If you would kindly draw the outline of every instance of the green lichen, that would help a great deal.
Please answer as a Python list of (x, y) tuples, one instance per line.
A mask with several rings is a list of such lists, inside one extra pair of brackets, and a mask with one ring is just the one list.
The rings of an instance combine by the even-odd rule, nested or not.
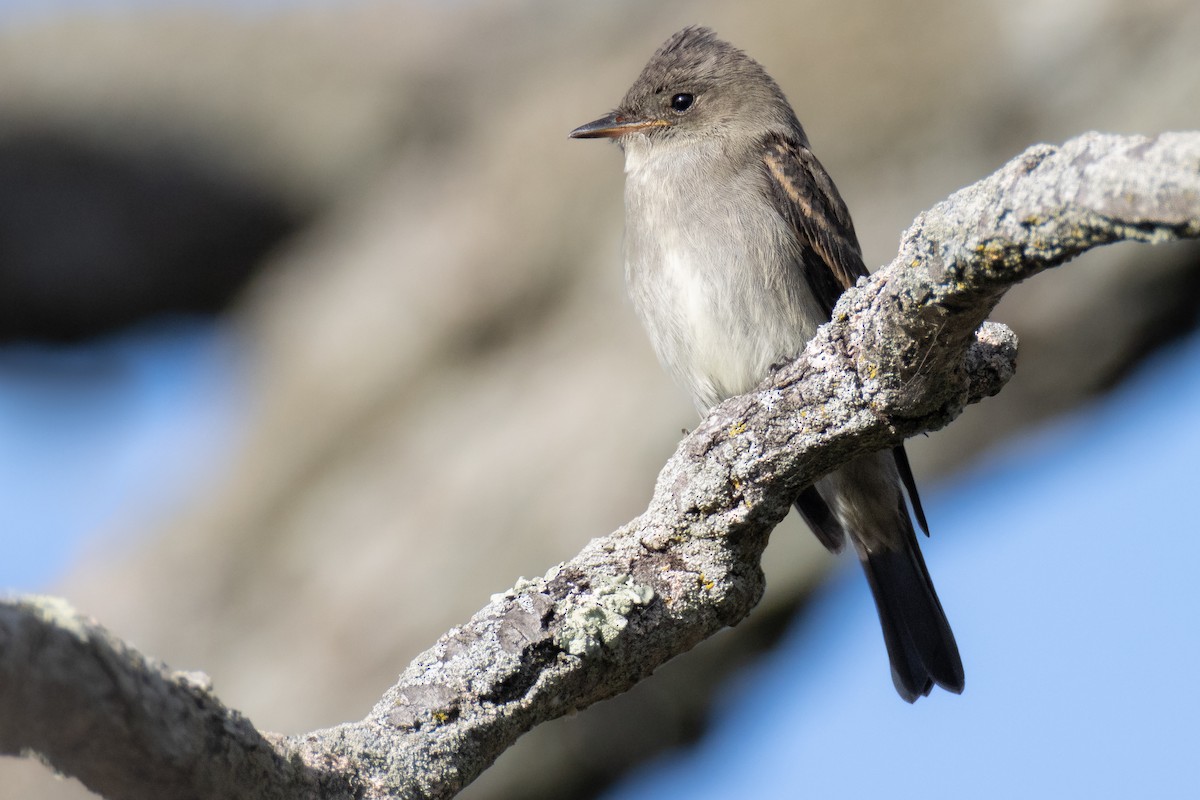
[(636, 607), (647, 605), (656, 595), (651, 587), (634, 583), (629, 575), (623, 575), (601, 584), (593, 583), (589, 593), (578, 598), (573, 609), (568, 612), (556, 636), (556, 642), (561, 649), (571, 655), (581, 656), (594, 654), (607, 642), (613, 641), (628, 625), (627, 615)]

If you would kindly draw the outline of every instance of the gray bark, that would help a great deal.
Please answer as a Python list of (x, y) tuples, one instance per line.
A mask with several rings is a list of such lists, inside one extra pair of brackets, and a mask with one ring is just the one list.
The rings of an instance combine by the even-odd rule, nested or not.
[(0, 753), (36, 755), (110, 798), (314, 798), (451, 797), (536, 724), (621, 693), (669, 659), (747, 615), (763, 592), (760, 553), (798, 490), (853, 457), (947, 425), (967, 405), (999, 391), (1015, 370), (1016, 339), (1010, 329), (983, 321), (1009, 286), (1098, 245), (1120, 240), (1154, 242), (1200, 237), (1200, 132), (1150, 138), (1087, 134), (1058, 147), (1036, 145), (995, 173), (922, 214), (904, 236), (896, 259), (846, 294), (800, 358), (775, 372), (757, 391), (722, 403), (682, 442), (659, 476), (652, 500), (642, 515), (536, 579), (522, 579), (412, 662), (365, 720), (296, 736), (263, 734), (211, 694), (202, 675), (171, 673), (55, 599), (29, 597), (0, 603)]

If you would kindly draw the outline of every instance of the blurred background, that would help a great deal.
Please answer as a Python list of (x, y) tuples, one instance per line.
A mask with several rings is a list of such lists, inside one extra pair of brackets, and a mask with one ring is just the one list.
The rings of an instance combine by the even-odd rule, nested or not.
[[(638, 514), (693, 410), (658, 368), (623, 293), (620, 258), (622, 161), (615, 147), (566, 139), (568, 130), (611, 109), (663, 38), (687, 24), (705, 23), (759, 59), (784, 88), (852, 210), (869, 265), (885, 264), (914, 215), (1037, 142), (1058, 142), (1091, 128), (1131, 134), (1200, 127), (1200, 6), (1192, 0), (1044, 0), (563, 4), (544, 0), (364, 3), (0, 0), (0, 590), (58, 593), (172, 668), (206, 670), (220, 696), (264, 729), (294, 733), (362, 717), (412, 657), (522, 575), (537, 575)], [(1005, 392), (909, 447), (935, 534), (924, 549), (965, 658), (967, 693), (904, 704), (894, 695), (869, 593), (855, 566), (829, 557), (794, 518), (779, 528), (765, 557), (769, 593), (749, 619), (672, 662), (630, 693), (533, 731), (462, 795), (469, 798), (907, 796), (936, 797), (1196, 797), (1199, 538), (1194, 509), (1200, 392), (1200, 249), (1180, 246), (1107, 248), (1013, 290), (996, 314), (1022, 337), (1019, 372)], [(0, 798), (78, 798), (89, 794), (30, 760), (0, 759)]]

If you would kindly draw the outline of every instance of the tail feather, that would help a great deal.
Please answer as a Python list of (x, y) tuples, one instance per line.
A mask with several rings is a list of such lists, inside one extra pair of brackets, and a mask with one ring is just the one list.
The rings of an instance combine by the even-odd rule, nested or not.
[(842, 550), (846, 538), (844, 530), (834, 514), (815, 487), (810, 486), (803, 490), (795, 502), (795, 507), (812, 531), (826, 548), (835, 554)]
[(933, 586), (910, 524), (904, 548), (867, 553), (860, 548), (859, 554), (876, 604), (892, 669), (893, 680), (900, 695), (910, 703), (922, 696), (928, 695), (935, 684), (953, 693), (961, 693), (964, 686), (964, 673), (956, 642)]
[(897, 445), (893, 450), (894, 460), (919, 526), (925, 535), (929, 537), (929, 529), (910, 464), (905, 449), (903, 445)]

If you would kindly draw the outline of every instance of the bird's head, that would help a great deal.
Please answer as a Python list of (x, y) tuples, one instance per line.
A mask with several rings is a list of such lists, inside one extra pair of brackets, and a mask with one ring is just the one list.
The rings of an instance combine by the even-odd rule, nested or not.
[(654, 143), (670, 141), (684, 146), (691, 141), (719, 141), (743, 130), (765, 135), (774, 132), (803, 136), (802, 130), (781, 90), (757, 62), (704, 27), (689, 27), (673, 35), (657, 50), (614, 112), (571, 131), (571, 138), (611, 138), (623, 146), (630, 143), (630, 137), (641, 136)]

